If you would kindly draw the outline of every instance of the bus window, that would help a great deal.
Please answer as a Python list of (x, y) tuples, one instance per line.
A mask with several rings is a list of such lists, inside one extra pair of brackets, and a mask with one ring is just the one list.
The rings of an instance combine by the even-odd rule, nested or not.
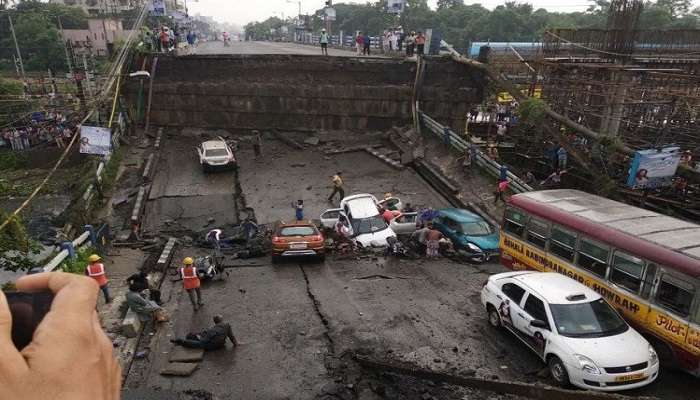
[(644, 262), (640, 259), (620, 251), (615, 251), (613, 258), (611, 273), (609, 279), (612, 282), (627, 289), (633, 293), (638, 294), (641, 287), (642, 277)]
[(648, 299), (651, 293), (656, 275), (658, 268), (655, 263), (648, 263), (646, 269), (644, 280), (644, 284), (643, 284), (641, 296), (646, 299)]
[(605, 277), (608, 259), (610, 251), (608, 247), (604, 246), (586, 238), (581, 238), (578, 256), (578, 260), (577, 265), (600, 277)]
[(576, 236), (574, 233), (564, 230), (561, 228), (554, 226), (552, 229), (549, 248), (550, 252), (566, 260), (573, 262), (574, 258), (576, 242)]
[(687, 317), (690, 311), (690, 307), (693, 299), (695, 290), (691, 285), (685, 284), (674, 278), (668, 275), (663, 275), (656, 293), (656, 302), (661, 306), (683, 317)]
[(518, 237), (522, 237), (527, 216), (522, 212), (513, 208), (508, 208), (505, 213), (504, 230)]
[(700, 324), (700, 301), (698, 301), (696, 306), (695, 315), (693, 319), (693, 322), (697, 323), (695, 324)]
[(531, 218), (527, 226), (527, 241), (532, 244), (544, 250), (546, 245), (547, 238), (549, 231), (549, 227), (547, 223), (543, 221), (533, 218)]

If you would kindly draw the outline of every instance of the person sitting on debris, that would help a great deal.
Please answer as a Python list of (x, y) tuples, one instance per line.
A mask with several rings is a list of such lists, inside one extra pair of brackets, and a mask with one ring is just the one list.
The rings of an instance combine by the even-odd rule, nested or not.
[(148, 300), (141, 295), (139, 289), (141, 288), (137, 285), (130, 285), (129, 290), (126, 295), (126, 300), (130, 309), (138, 315), (139, 319), (143, 322), (150, 320), (161, 322), (167, 321), (168, 319), (163, 310), (155, 301)]
[(232, 331), (230, 324), (223, 322), (223, 317), (220, 315), (213, 316), (214, 326), (196, 334), (190, 333), (186, 335), (185, 339), (171, 339), (172, 343), (188, 348), (203, 349), (208, 351), (225, 348), (226, 341), (227, 337), (233, 344), (234, 348), (238, 345), (238, 343)]
[(156, 304), (161, 305), (161, 295), (160, 290), (151, 288), (146, 272), (141, 271), (132, 275), (126, 279), (127, 284), (134, 287), (139, 294), (147, 290), (148, 290), (148, 295), (150, 300), (155, 302)]

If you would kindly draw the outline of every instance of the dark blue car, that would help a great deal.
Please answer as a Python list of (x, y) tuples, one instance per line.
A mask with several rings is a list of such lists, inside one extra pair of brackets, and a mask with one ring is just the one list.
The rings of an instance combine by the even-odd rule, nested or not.
[(446, 208), (437, 211), (437, 215), (433, 220), (433, 226), (453, 242), (456, 250), (460, 250), (464, 252), (474, 261), (481, 262), (485, 262), (499, 254), (499, 234), (497, 229), (491, 225), (480, 216), (467, 210), (454, 208)]

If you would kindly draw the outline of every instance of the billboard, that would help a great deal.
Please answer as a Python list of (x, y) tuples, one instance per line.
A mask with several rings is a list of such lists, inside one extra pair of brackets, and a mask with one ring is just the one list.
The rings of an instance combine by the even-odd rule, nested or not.
[(151, 16), (166, 16), (166, 11), (165, 0), (151, 0), (151, 2), (149, 8), (149, 12)]
[(396, 14), (400, 14), (404, 11), (406, 3), (406, 0), (387, 0), (387, 12), (389, 13)]
[(636, 151), (630, 168), (627, 182), (627, 186), (634, 189), (651, 189), (670, 186), (678, 168), (681, 156), (680, 147), (669, 147), (661, 149), (655, 149)]
[(325, 13), (327, 20), (331, 21), (335, 21), (336, 19), (336, 11), (334, 8), (330, 7), (326, 7), (325, 9)]
[(106, 155), (111, 153), (111, 128), (88, 126), (80, 126), (80, 153), (87, 154)]

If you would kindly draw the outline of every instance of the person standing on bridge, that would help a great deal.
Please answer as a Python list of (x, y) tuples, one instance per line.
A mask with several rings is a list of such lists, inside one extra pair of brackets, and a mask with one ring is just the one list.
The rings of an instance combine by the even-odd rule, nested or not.
[(165, 27), (163, 26), (159, 35), (160, 43), (160, 47), (162, 52), (166, 53), (169, 51), (170, 45), (170, 38), (168, 33)]
[(332, 204), (334, 196), (338, 193), (341, 201), (345, 196), (343, 185), (342, 172), (337, 172), (332, 178), (333, 190), (328, 199)]
[(415, 39), (416, 46), (417, 48), (417, 52), (418, 56), (423, 56), (424, 54), (424, 50), (426, 42), (426, 38), (423, 33), (419, 31)]
[(328, 52), (329, 36), (324, 27), (321, 32), (320, 39), (319, 38), (322, 51), (322, 54), (328, 56)]
[(364, 41), (363, 36), (361, 30), (357, 35), (355, 39), (356, 47), (356, 52), (358, 56), (362, 54), (363, 44)]
[(370, 55), (371, 41), (371, 39), (368, 33), (365, 33), (363, 37), (363, 46), (364, 44), (363, 51), (363, 55)]
[(196, 312), (203, 304), (200, 287), (201, 283), (192, 257), (186, 257), (183, 261), (184, 266), (180, 270), (180, 274), (183, 281), (183, 287), (187, 292), (194, 309)]

